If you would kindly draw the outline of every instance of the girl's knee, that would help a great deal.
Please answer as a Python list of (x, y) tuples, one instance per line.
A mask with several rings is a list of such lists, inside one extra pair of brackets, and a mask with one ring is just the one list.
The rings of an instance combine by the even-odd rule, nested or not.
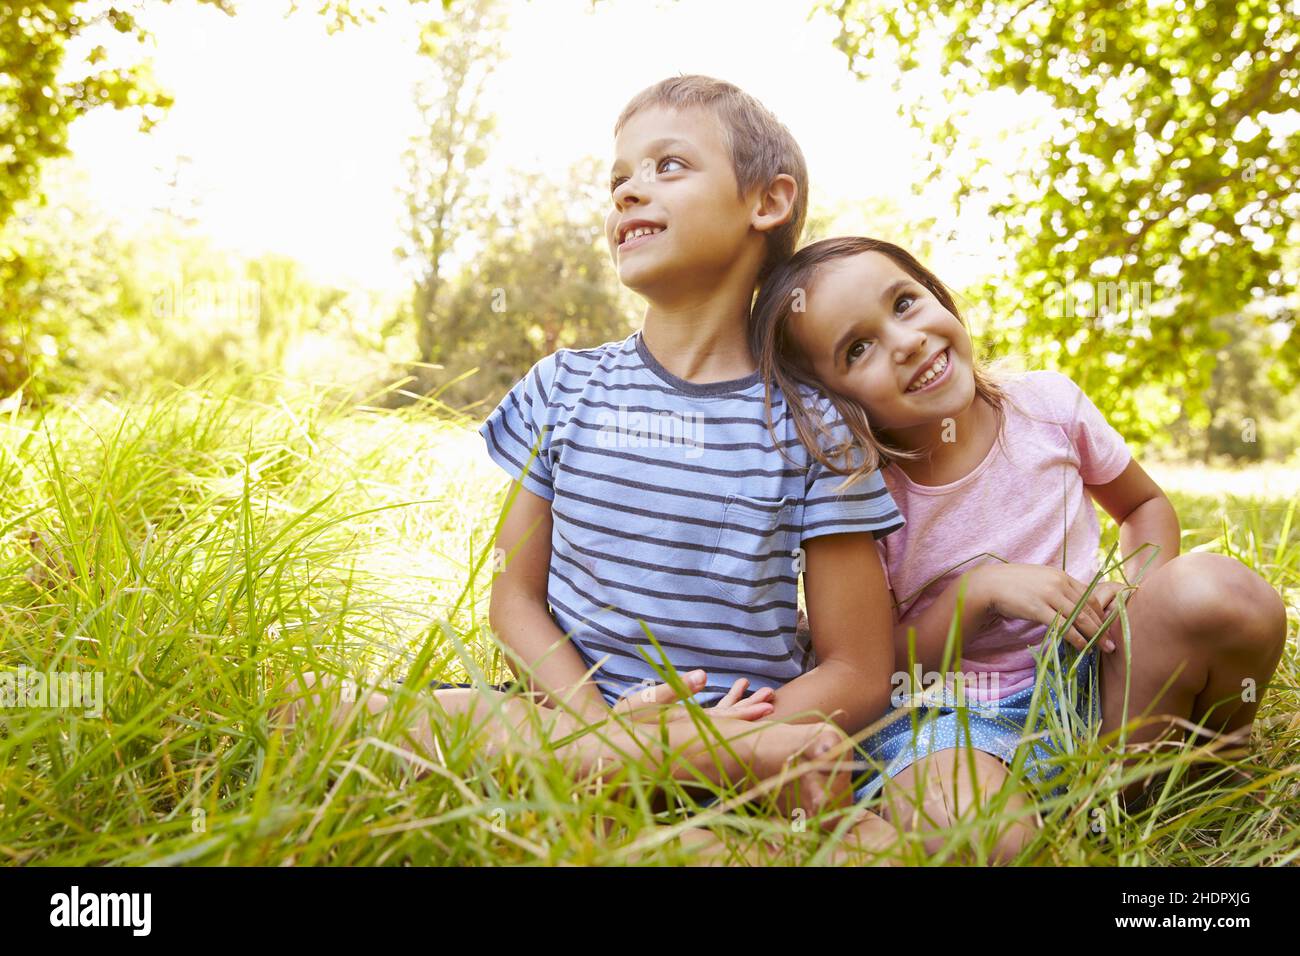
[(1287, 630), (1286, 609), (1281, 597), (1263, 578), (1240, 562), (1228, 556), (1209, 553), (1196, 553), (1181, 556), (1162, 569), (1171, 592), (1172, 603), (1188, 632), (1218, 648), (1252, 648), (1264, 654), (1280, 654)]
[[(885, 806), (890, 819), (902, 819), (906, 830), (946, 829), (968, 818), (1007, 784), (1009, 774), (1006, 764), (993, 755), (978, 750), (968, 753), (959, 747), (938, 752), (920, 759), (885, 784)], [(1009, 809), (1020, 808), (1024, 798), (1013, 794), (1004, 805)]]

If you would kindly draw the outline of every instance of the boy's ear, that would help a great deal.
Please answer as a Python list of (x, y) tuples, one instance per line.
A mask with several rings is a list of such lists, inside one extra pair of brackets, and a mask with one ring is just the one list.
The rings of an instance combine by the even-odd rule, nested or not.
[(797, 197), (798, 187), (793, 177), (787, 174), (778, 174), (758, 196), (751, 219), (751, 224), (757, 231), (764, 232), (777, 228), (789, 221), (793, 214)]

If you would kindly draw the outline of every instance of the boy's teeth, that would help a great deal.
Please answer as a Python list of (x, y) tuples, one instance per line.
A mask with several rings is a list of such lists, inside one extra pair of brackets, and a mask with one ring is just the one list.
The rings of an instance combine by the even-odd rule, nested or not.
[(623, 241), (626, 242), (632, 239), (637, 238), (643, 235), (654, 234), (663, 231), (661, 227), (638, 227), (625, 234)]

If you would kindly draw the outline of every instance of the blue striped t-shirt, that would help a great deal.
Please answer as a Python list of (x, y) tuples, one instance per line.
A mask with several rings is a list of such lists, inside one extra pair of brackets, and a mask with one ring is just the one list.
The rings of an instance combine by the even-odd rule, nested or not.
[[(782, 394), (774, 394), (772, 412), (787, 460), (774, 445), (764, 417), (764, 387), (759, 372), (733, 381), (695, 384), (672, 375), (651, 355), (638, 331), (625, 340), (583, 350), (562, 350), (539, 361), (494, 410), (480, 429), (491, 457), (528, 490), (551, 501), (553, 526), (547, 600), (556, 623), (571, 639), (610, 706), (629, 691), (662, 680), (644, 657), (664, 665), (646, 633), (650, 632), (679, 673), (703, 667), (708, 685), (693, 698), (704, 707), (716, 703), (738, 677), (748, 677), (751, 690), (781, 686), (816, 664), (806, 638), (796, 634), (799, 544), (825, 534), (871, 531), (878, 539), (904, 522), (877, 472), (837, 493), (845, 478), (818, 464), (802, 447)], [(836, 414), (827, 399), (809, 388), (804, 397), (823, 416)], [(831, 434), (836, 442), (849, 439), (848, 428), (835, 416)]]

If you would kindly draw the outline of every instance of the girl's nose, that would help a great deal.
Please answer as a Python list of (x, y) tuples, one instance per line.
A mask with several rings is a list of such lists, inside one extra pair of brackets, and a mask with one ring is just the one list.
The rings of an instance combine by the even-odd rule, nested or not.
[(900, 364), (904, 364), (912, 358), (916, 353), (924, 348), (927, 342), (927, 338), (924, 332), (918, 329), (900, 330), (894, 349), (895, 360)]

